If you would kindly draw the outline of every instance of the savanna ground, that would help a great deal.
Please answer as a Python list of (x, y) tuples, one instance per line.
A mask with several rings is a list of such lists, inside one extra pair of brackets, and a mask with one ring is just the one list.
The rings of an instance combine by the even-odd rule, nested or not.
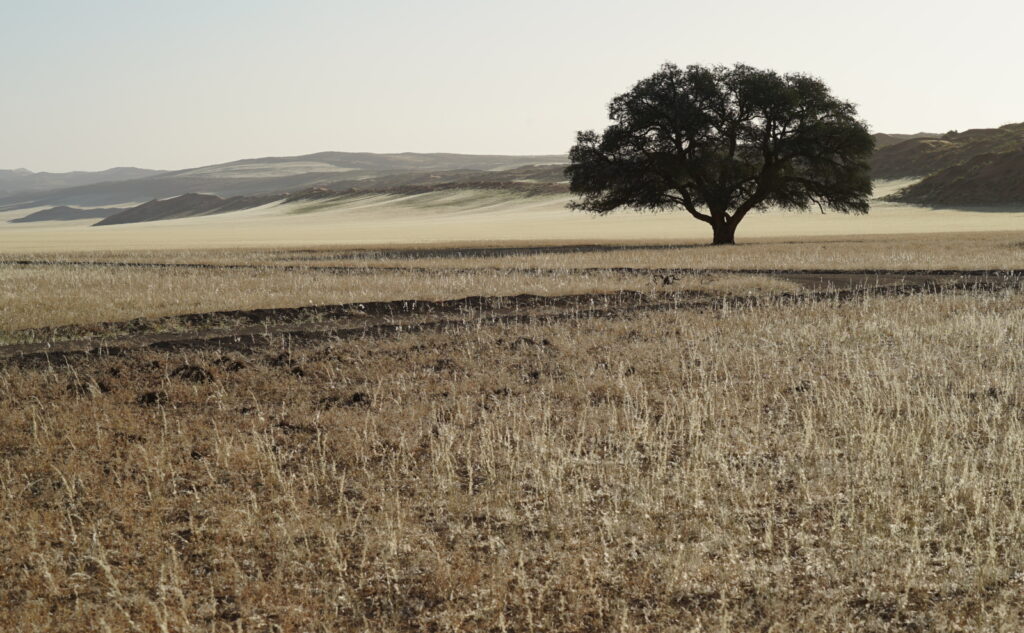
[(1024, 233), (781, 241), (722, 248), (656, 245), (363, 249), (168, 251), (4, 256), (0, 266), (0, 629), (16, 631), (693, 631), (1018, 631), (1024, 622)]

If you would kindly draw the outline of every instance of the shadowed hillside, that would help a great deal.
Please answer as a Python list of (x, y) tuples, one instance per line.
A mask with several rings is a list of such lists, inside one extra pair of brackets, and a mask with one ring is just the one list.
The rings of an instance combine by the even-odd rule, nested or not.
[(9, 220), (9, 222), (16, 223), (47, 221), (71, 221), (83, 219), (105, 218), (125, 210), (120, 208), (94, 208), (84, 209), (65, 206), (60, 206), (34, 212), (24, 217)]
[(872, 161), (873, 177), (881, 179), (894, 179), (925, 176), (958, 165), (980, 155), (1007, 152), (1024, 149), (1024, 124), (1018, 123), (991, 129), (974, 129), (963, 132), (950, 132), (938, 138), (916, 138), (879, 148)]
[(983, 205), (1024, 204), (1024, 148), (1018, 151), (979, 155), (962, 164), (944, 169), (889, 197), (892, 201), (931, 205)]
[[(252, 196), (237, 196), (226, 199), (212, 194), (190, 193), (168, 198), (150, 201), (130, 209), (114, 209), (96, 216), (105, 218), (95, 225), (107, 225), (133, 223), (208, 215), (252, 208), (284, 199), (291, 201), (338, 198), (353, 194), (395, 194), (408, 195), (455, 190), (491, 190), (506, 191), (526, 196), (563, 194), (568, 192), (561, 165), (530, 165), (507, 170), (494, 171), (460, 170), (440, 172), (407, 172), (357, 180), (341, 180), (306, 188), (294, 194), (280, 193)], [(52, 209), (22, 218), (18, 221), (54, 219)], [(78, 210), (60, 207), (70, 213)], [(36, 217), (44, 213), (50, 213), (47, 217)]]
[(168, 199), (152, 201), (107, 217), (95, 225), (104, 225), (121, 224), (190, 217), (241, 210), (264, 205), (281, 199), (282, 195), (275, 195), (244, 197), (240, 196), (226, 199), (213, 195), (191, 193)]

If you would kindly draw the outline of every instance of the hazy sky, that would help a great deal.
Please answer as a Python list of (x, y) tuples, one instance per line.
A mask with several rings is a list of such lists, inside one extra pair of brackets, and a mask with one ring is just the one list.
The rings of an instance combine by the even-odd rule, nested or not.
[(958, 1), (703, 0), (545, 0), (322, 1), (216, 0), (0, 0), (0, 167), (59, 171), (128, 165), (172, 169), (257, 156), (298, 154), (327, 150), (389, 152), (560, 153), (569, 149), (577, 129), (604, 127), (607, 101), (668, 60), (678, 64), (739, 62), (786, 71), (810, 72), (823, 78), (837, 95), (855, 102), (874, 131), (907, 132), (987, 127), (1024, 120), (1024, 83), (1022, 79), (1024, 2)]

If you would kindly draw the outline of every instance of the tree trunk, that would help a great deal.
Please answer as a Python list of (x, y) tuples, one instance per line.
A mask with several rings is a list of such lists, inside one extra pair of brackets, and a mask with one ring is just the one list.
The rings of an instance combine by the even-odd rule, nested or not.
[(731, 223), (724, 219), (712, 223), (713, 231), (713, 245), (730, 245), (735, 244), (734, 238), (735, 230), (735, 224)]

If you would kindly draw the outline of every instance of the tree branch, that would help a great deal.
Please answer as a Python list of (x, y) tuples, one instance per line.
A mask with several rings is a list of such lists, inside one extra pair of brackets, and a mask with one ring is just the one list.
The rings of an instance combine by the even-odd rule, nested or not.
[(686, 190), (682, 188), (677, 188), (680, 194), (678, 197), (670, 194), (666, 194), (666, 197), (675, 202), (682, 204), (685, 209), (695, 218), (710, 224), (712, 223), (712, 217), (709, 215), (701, 213), (697, 210), (692, 198)]

